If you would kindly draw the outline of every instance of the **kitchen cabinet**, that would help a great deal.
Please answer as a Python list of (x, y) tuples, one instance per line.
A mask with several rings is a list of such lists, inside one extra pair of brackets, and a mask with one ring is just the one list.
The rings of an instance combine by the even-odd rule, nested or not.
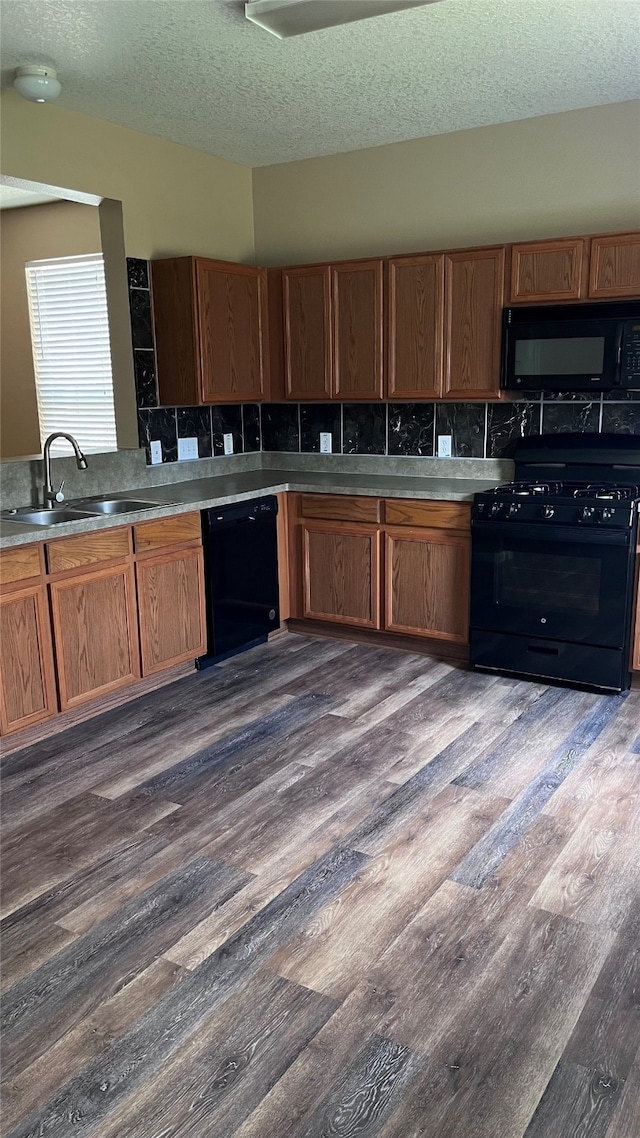
[(388, 398), (393, 399), (436, 399), (442, 395), (443, 354), (444, 254), (400, 258), (391, 258), (388, 263)]
[(124, 526), (99, 532), (91, 532), (46, 543), (46, 553), (60, 708), (64, 711), (127, 686), (140, 677), (140, 666), (130, 530)]
[(445, 255), (444, 381), (443, 386), (443, 398), (459, 400), (480, 399), (496, 399), (500, 397), (500, 360), (506, 248), (502, 246), (449, 253)]
[(640, 671), (640, 550), (638, 551), (637, 566), (636, 601), (635, 627), (632, 650), (632, 662), (631, 666), (634, 671)]
[(524, 302), (533, 303), (549, 303), (566, 300), (577, 300), (586, 295), (587, 242), (583, 237), (512, 245), (511, 252), (511, 282), (510, 303)]
[(266, 392), (267, 320), (266, 271), (258, 267), (197, 257), (180, 257), (151, 261), (151, 280), (154, 318), (157, 374), (160, 402), (164, 405), (190, 405), (263, 400)]
[(589, 288), (589, 297), (595, 299), (613, 299), (619, 297), (640, 297), (640, 232), (599, 236), (591, 238)]
[(305, 494), (293, 497), (290, 513), (298, 518), (297, 542), (300, 554), (296, 565), (296, 523), (290, 530), (292, 590), (291, 613), (294, 618), (334, 622), (356, 628), (413, 636), (439, 644), (446, 643), (459, 655), (468, 642), (470, 555), (470, 505), (462, 503)]
[(335, 399), (350, 401), (382, 399), (384, 392), (383, 329), (383, 260), (377, 259), (324, 265), (301, 266), (282, 270), (284, 341), (285, 398), (304, 401)]
[(137, 601), (143, 677), (154, 674), (183, 661), (196, 658), (206, 652), (206, 623), (205, 590), (201, 521), (198, 512), (139, 523), (133, 527), (133, 536), (136, 566)]
[(6, 735), (50, 718), (57, 712), (56, 688), (47, 596), (42, 574), (41, 549), (37, 544), (4, 551), (0, 556), (0, 642), (2, 649), (0, 668), (0, 733)]
[(282, 297), (284, 328), (285, 395), (290, 399), (302, 401), (331, 398), (333, 390), (332, 329), (331, 306), (331, 268), (321, 265), (286, 269), (282, 271)]

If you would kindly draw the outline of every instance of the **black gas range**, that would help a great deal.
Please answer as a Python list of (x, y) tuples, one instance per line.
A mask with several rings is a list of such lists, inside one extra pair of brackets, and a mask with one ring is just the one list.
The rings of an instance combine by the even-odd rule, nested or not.
[(475, 496), (472, 514), (472, 563), (470, 657), (473, 667), (620, 691), (630, 684), (630, 648), (640, 493), (640, 437), (620, 435), (554, 435), (524, 439), (515, 452), (516, 480)]

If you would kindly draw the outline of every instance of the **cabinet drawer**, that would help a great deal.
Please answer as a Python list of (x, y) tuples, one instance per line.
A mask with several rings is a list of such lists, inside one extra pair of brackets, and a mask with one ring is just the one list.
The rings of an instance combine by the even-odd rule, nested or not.
[(471, 507), (468, 503), (441, 501), (418, 501), (397, 499), (385, 501), (385, 521), (390, 524), (461, 530), (468, 529), (470, 524)]
[(0, 554), (0, 585), (4, 586), (18, 582), (25, 581), (40, 576), (42, 570), (40, 545), (27, 545), (4, 551)]
[(136, 553), (144, 552), (152, 549), (202, 540), (202, 534), (200, 514), (196, 512), (141, 523), (133, 526), (134, 538), (134, 548)]
[(362, 497), (319, 495), (302, 494), (300, 510), (303, 517), (333, 520), (341, 520), (368, 523), (379, 523), (381, 514), (381, 505), (380, 500), (372, 497)]
[(124, 527), (103, 532), (94, 532), (61, 539), (46, 545), (48, 570), (52, 574), (70, 571), (77, 568), (128, 557), (130, 553), (130, 530)]

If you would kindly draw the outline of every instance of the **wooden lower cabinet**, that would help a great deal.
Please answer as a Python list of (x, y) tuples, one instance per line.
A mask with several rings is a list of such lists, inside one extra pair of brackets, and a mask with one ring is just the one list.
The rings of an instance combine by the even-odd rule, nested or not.
[(303, 617), (342, 623), (372, 629), (380, 629), (380, 533), (376, 529), (342, 523), (304, 522), (302, 526), (303, 555), (302, 560), (303, 588)]
[(49, 583), (61, 710), (66, 710), (128, 685), (140, 677), (140, 671), (133, 564), (127, 563), (82, 574)]
[(172, 553), (165, 553), (138, 561), (136, 567), (139, 623), (142, 664), (142, 675), (147, 676), (185, 660), (194, 659), (206, 652), (205, 586), (202, 549), (199, 547)]
[(410, 635), (424, 636), (461, 645), (468, 642), (470, 561), (470, 537), (443, 529), (388, 529), (385, 533), (385, 628), (389, 631)]
[(632, 670), (640, 672), (640, 554), (638, 560), (638, 574), (636, 596), (636, 604), (635, 627), (632, 654)]
[(43, 584), (36, 584), (12, 593), (7, 593), (0, 598), (0, 642), (2, 646), (2, 661), (0, 669), (0, 731), (5, 735), (47, 719), (57, 711), (53, 658), (46, 588)]

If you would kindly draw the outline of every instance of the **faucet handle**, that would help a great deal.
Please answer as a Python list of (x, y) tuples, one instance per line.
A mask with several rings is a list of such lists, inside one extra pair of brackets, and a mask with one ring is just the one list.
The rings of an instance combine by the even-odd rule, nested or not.
[(64, 501), (65, 497), (63, 491), (65, 480), (63, 479), (60, 484), (58, 491), (53, 494), (53, 498), (55, 502), (60, 503)]

